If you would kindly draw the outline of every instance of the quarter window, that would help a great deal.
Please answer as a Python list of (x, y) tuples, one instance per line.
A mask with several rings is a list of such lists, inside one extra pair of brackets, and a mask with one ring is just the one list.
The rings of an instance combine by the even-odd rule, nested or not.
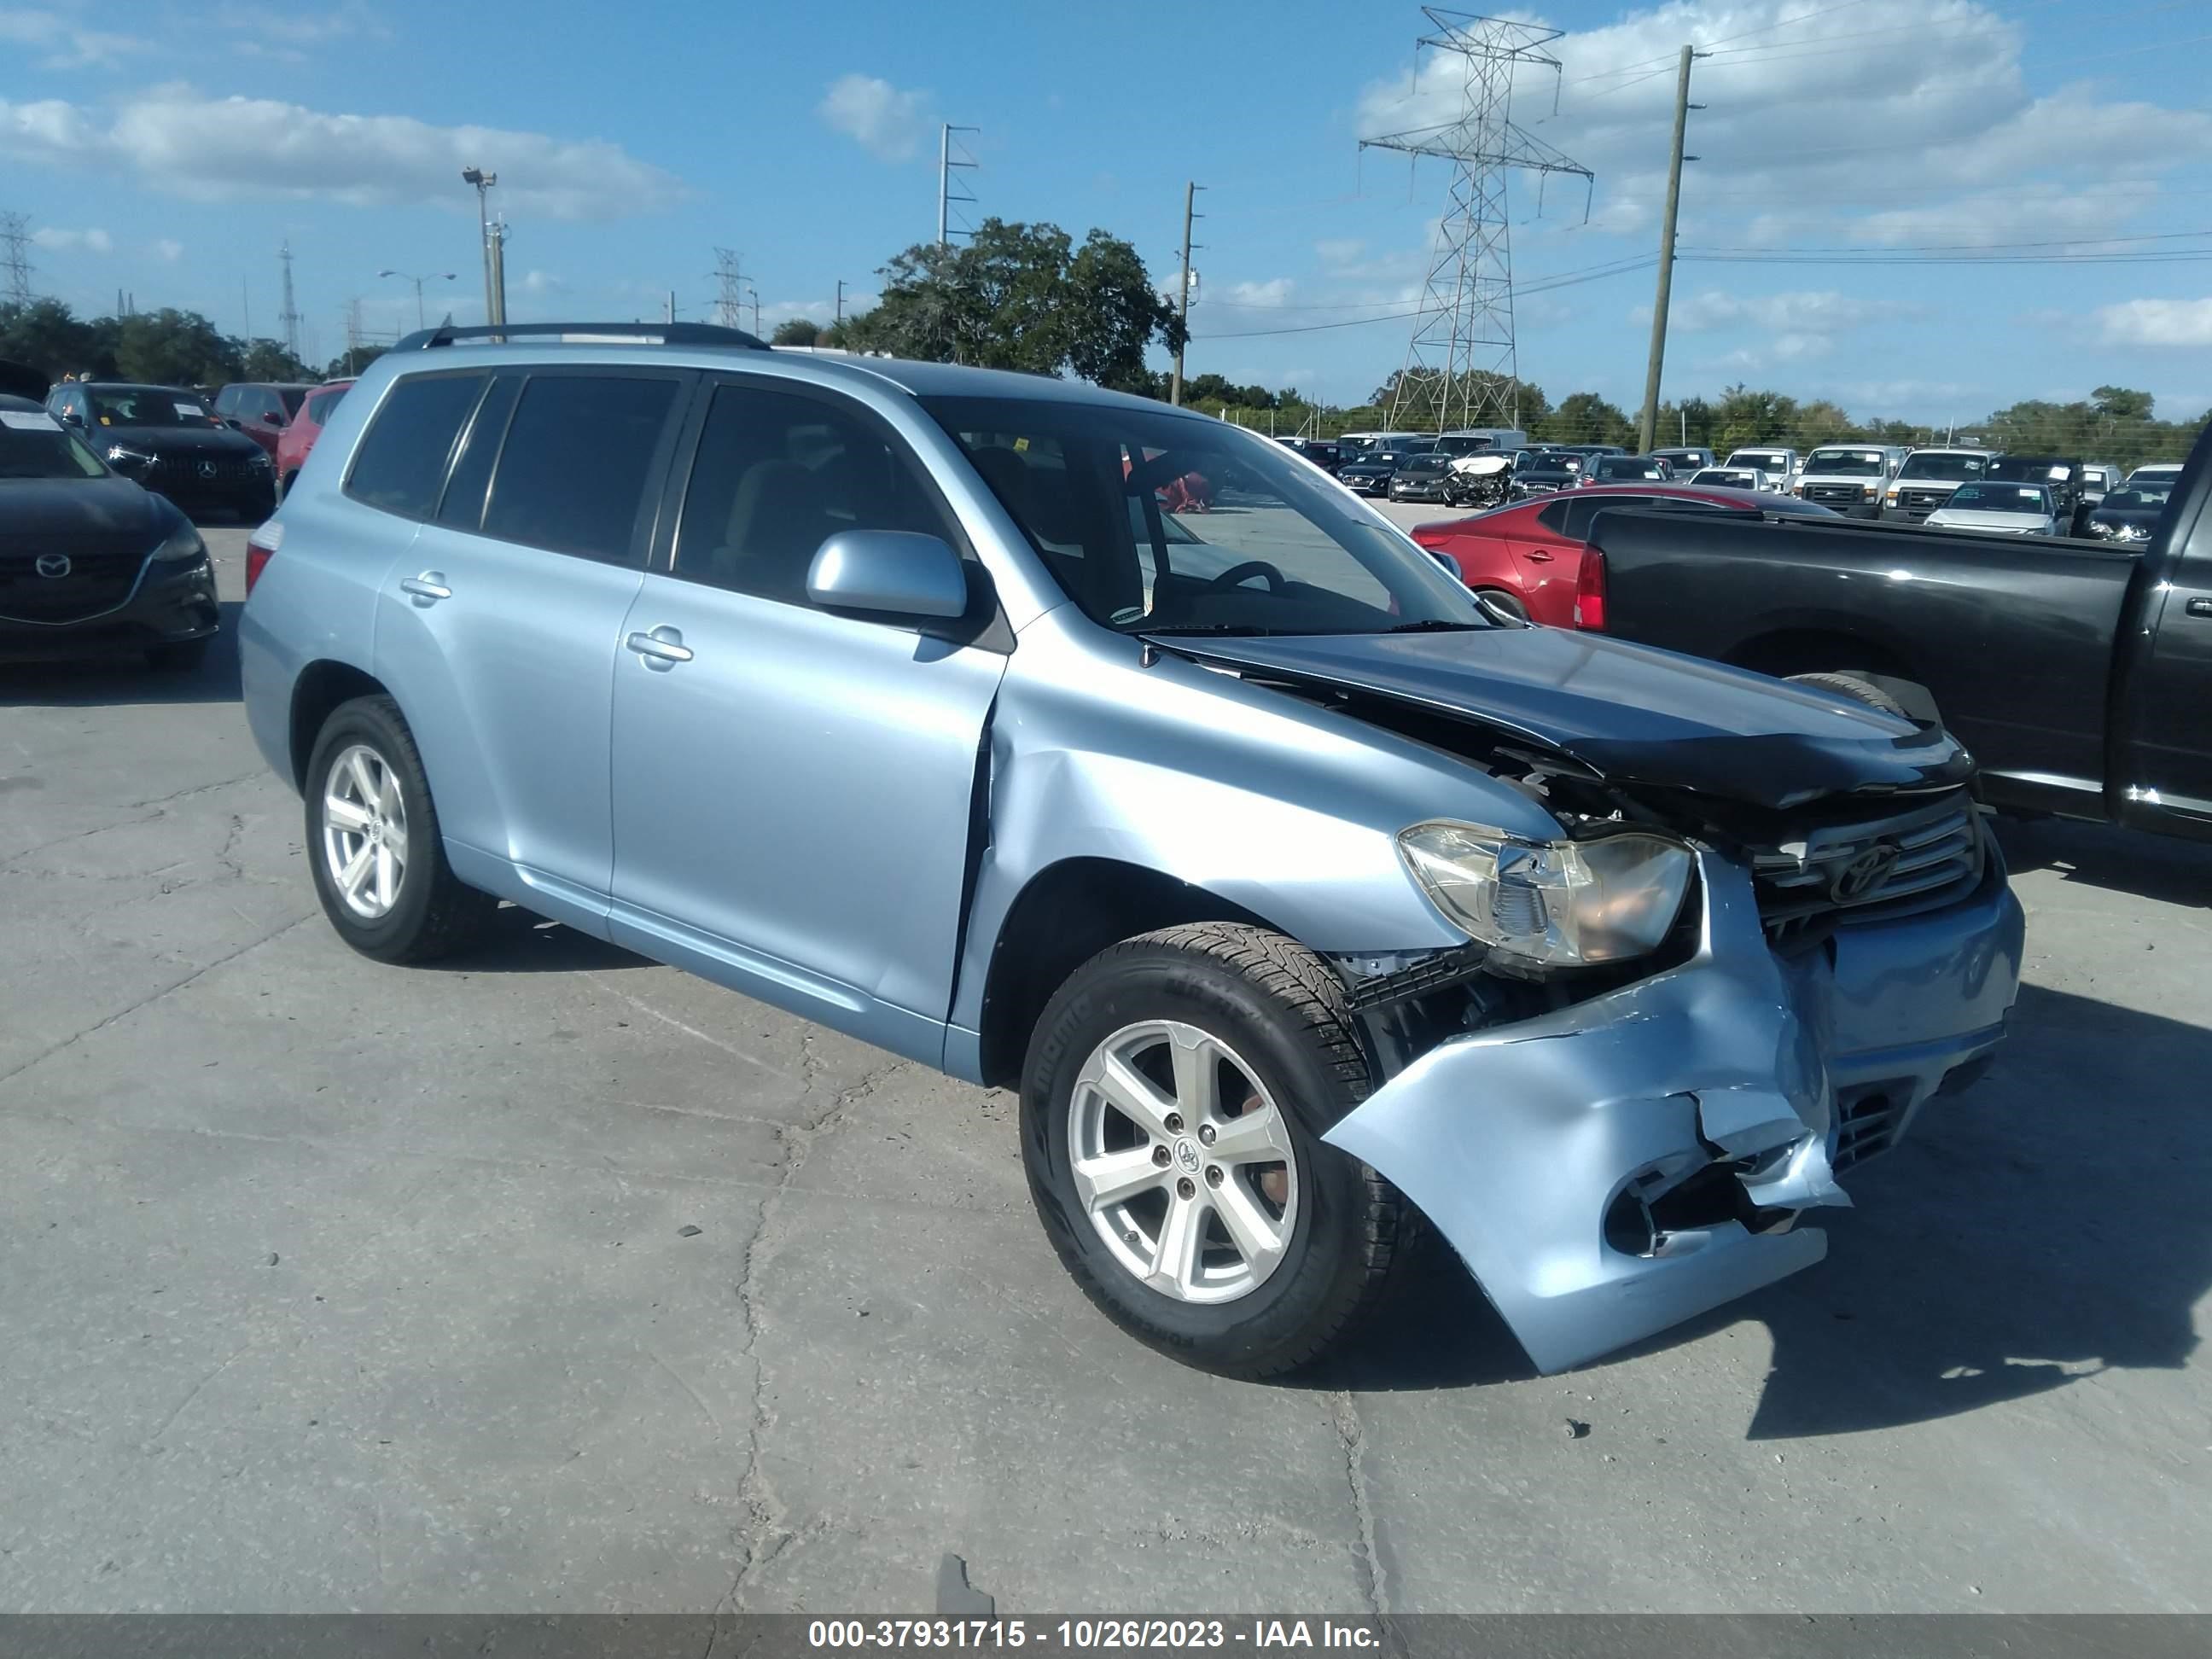
[(681, 515), (672, 568), (674, 575), (732, 591), (795, 605), (807, 604), (806, 579), (815, 555), (827, 538), (846, 530), (872, 529), (926, 533), (959, 545), (944, 513), (903, 447), (861, 414), (828, 399), (727, 383), (716, 388), (697, 448)]
[(454, 442), (484, 386), (486, 377), (479, 374), (410, 376), (398, 381), (386, 397), (356, 452), (347, 488), (349, 494), (368, 505), (416, 520), (428, 518), (436, 506)]
[(675, 378), (625, 378), (610, 375), (549, 373), (532, 375), (525, 386), (508, 426), (483, 521), (483, 534), (611, 563), (630, 563), (637, 557), (639, 522), (679, 383)]

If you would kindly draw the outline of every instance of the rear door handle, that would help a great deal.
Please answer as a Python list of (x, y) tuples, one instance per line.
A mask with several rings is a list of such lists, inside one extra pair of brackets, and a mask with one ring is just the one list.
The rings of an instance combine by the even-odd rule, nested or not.
[(1553, 561), (1554, 555), (1538, 550), (1532, 550), (1526, 556), (1531, 562), (1547, 562)]
[(627, 649), (644, 659), (648, 668), (665, 672), (677, 664), (692, 660), (695, 653), (683, 644), (679, 629), (664, 625), (647, 632), (631, 632), (624, 641)]
[(2196, 598), (2187, 601), (2185, 607), (2186, 614), (2194, 617), (2212, 617), (2212, 598)]
[(423, 602), (434, 602), (451, 598), (453, 592), (442, 573), (428, 569), (417, 576), (403, 579), (398, 585), (402, 591)]

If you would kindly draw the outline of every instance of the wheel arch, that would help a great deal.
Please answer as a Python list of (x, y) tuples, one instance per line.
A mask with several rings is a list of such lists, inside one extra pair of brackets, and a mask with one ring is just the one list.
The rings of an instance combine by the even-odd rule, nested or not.
[(294, 681), (288, 727), (288, 753), (294, 787), (304, 791), (307, 764), (317, 738), (332, 712), (342, 704), (363, 696), (390, 696), (387, 687), (371, 675), (350, 663), (323, 658), (306, 665)]
[(994, 941), (985, 981), (979, 1046), (981, 1081), (988, 1087), (1018, 1085), (1032, 1032), (1052, 995), (1076, 969), (1100, 951), (1130, 938), (1173, 926), (1200, 921), (1237, 921), (1282, 932), (1273, 923), (1215, 892), (1149, 868), (1110, 858), (1073, 855), (1047, 866), (1031, 877), (1011, 904)]
[(1916, 682), (1919, 677), (1908, 656), (1899, 649), (1839, 625), (1806, 625), (1775, 629), (1753, 636), (1731, 648), (1723, 659), (1729, 665), (1782, 678), (1798, 673), (1865, 670)]

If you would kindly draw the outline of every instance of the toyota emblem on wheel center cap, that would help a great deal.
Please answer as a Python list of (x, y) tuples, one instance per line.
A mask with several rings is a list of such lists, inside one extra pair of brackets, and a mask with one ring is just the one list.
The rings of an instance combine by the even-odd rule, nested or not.
[(62, 554), (47, 554), (38, 556), (34, 564), (36, 574), (44, 578), (57, 579), (67, 576), (72, 569), (72, 562), (68, 556)]
[(1175, 1143), (1174, 1152), (1176, 1162), (1187, 1172), (1195, 1174), (1200, 1167), (1201, 1159), (1198, 1146), (1191, 1140), (1179, 1138)]

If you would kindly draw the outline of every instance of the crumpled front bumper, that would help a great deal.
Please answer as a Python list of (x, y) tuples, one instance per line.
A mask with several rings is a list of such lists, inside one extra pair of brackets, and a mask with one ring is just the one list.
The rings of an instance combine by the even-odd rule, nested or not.
[[(1767, 946), (1748, 874), (1712, 854), (1701, 854), (1706, 926), (1698, 954), (1682, 967), (1546, 1016), (1445, 1041), (1413, 1060), (1325, 1136), (1394, 1182), (1450, 1241), (1541, 1371), (1566, 1370), (1790, 1274), (1826, 1255), (1825, 1234), (1788, 1224), (1799, 1209), (1848, 1202), (1833, 1172), (1893, 1143), (1949, 1074), (1994, 1049), (2017, 991), (2024, 920), (1993, 846), (1982, 882), (1972, 897), (1933, 913), (1838, 929), (1829, 946), (1785, 960)], [(1650, 1225), (1675, 1194), (1714, 1188), (1717, 1169), (1741, 1184), (1741, 1218), (1705, 1215), (1689, 1226)]]

